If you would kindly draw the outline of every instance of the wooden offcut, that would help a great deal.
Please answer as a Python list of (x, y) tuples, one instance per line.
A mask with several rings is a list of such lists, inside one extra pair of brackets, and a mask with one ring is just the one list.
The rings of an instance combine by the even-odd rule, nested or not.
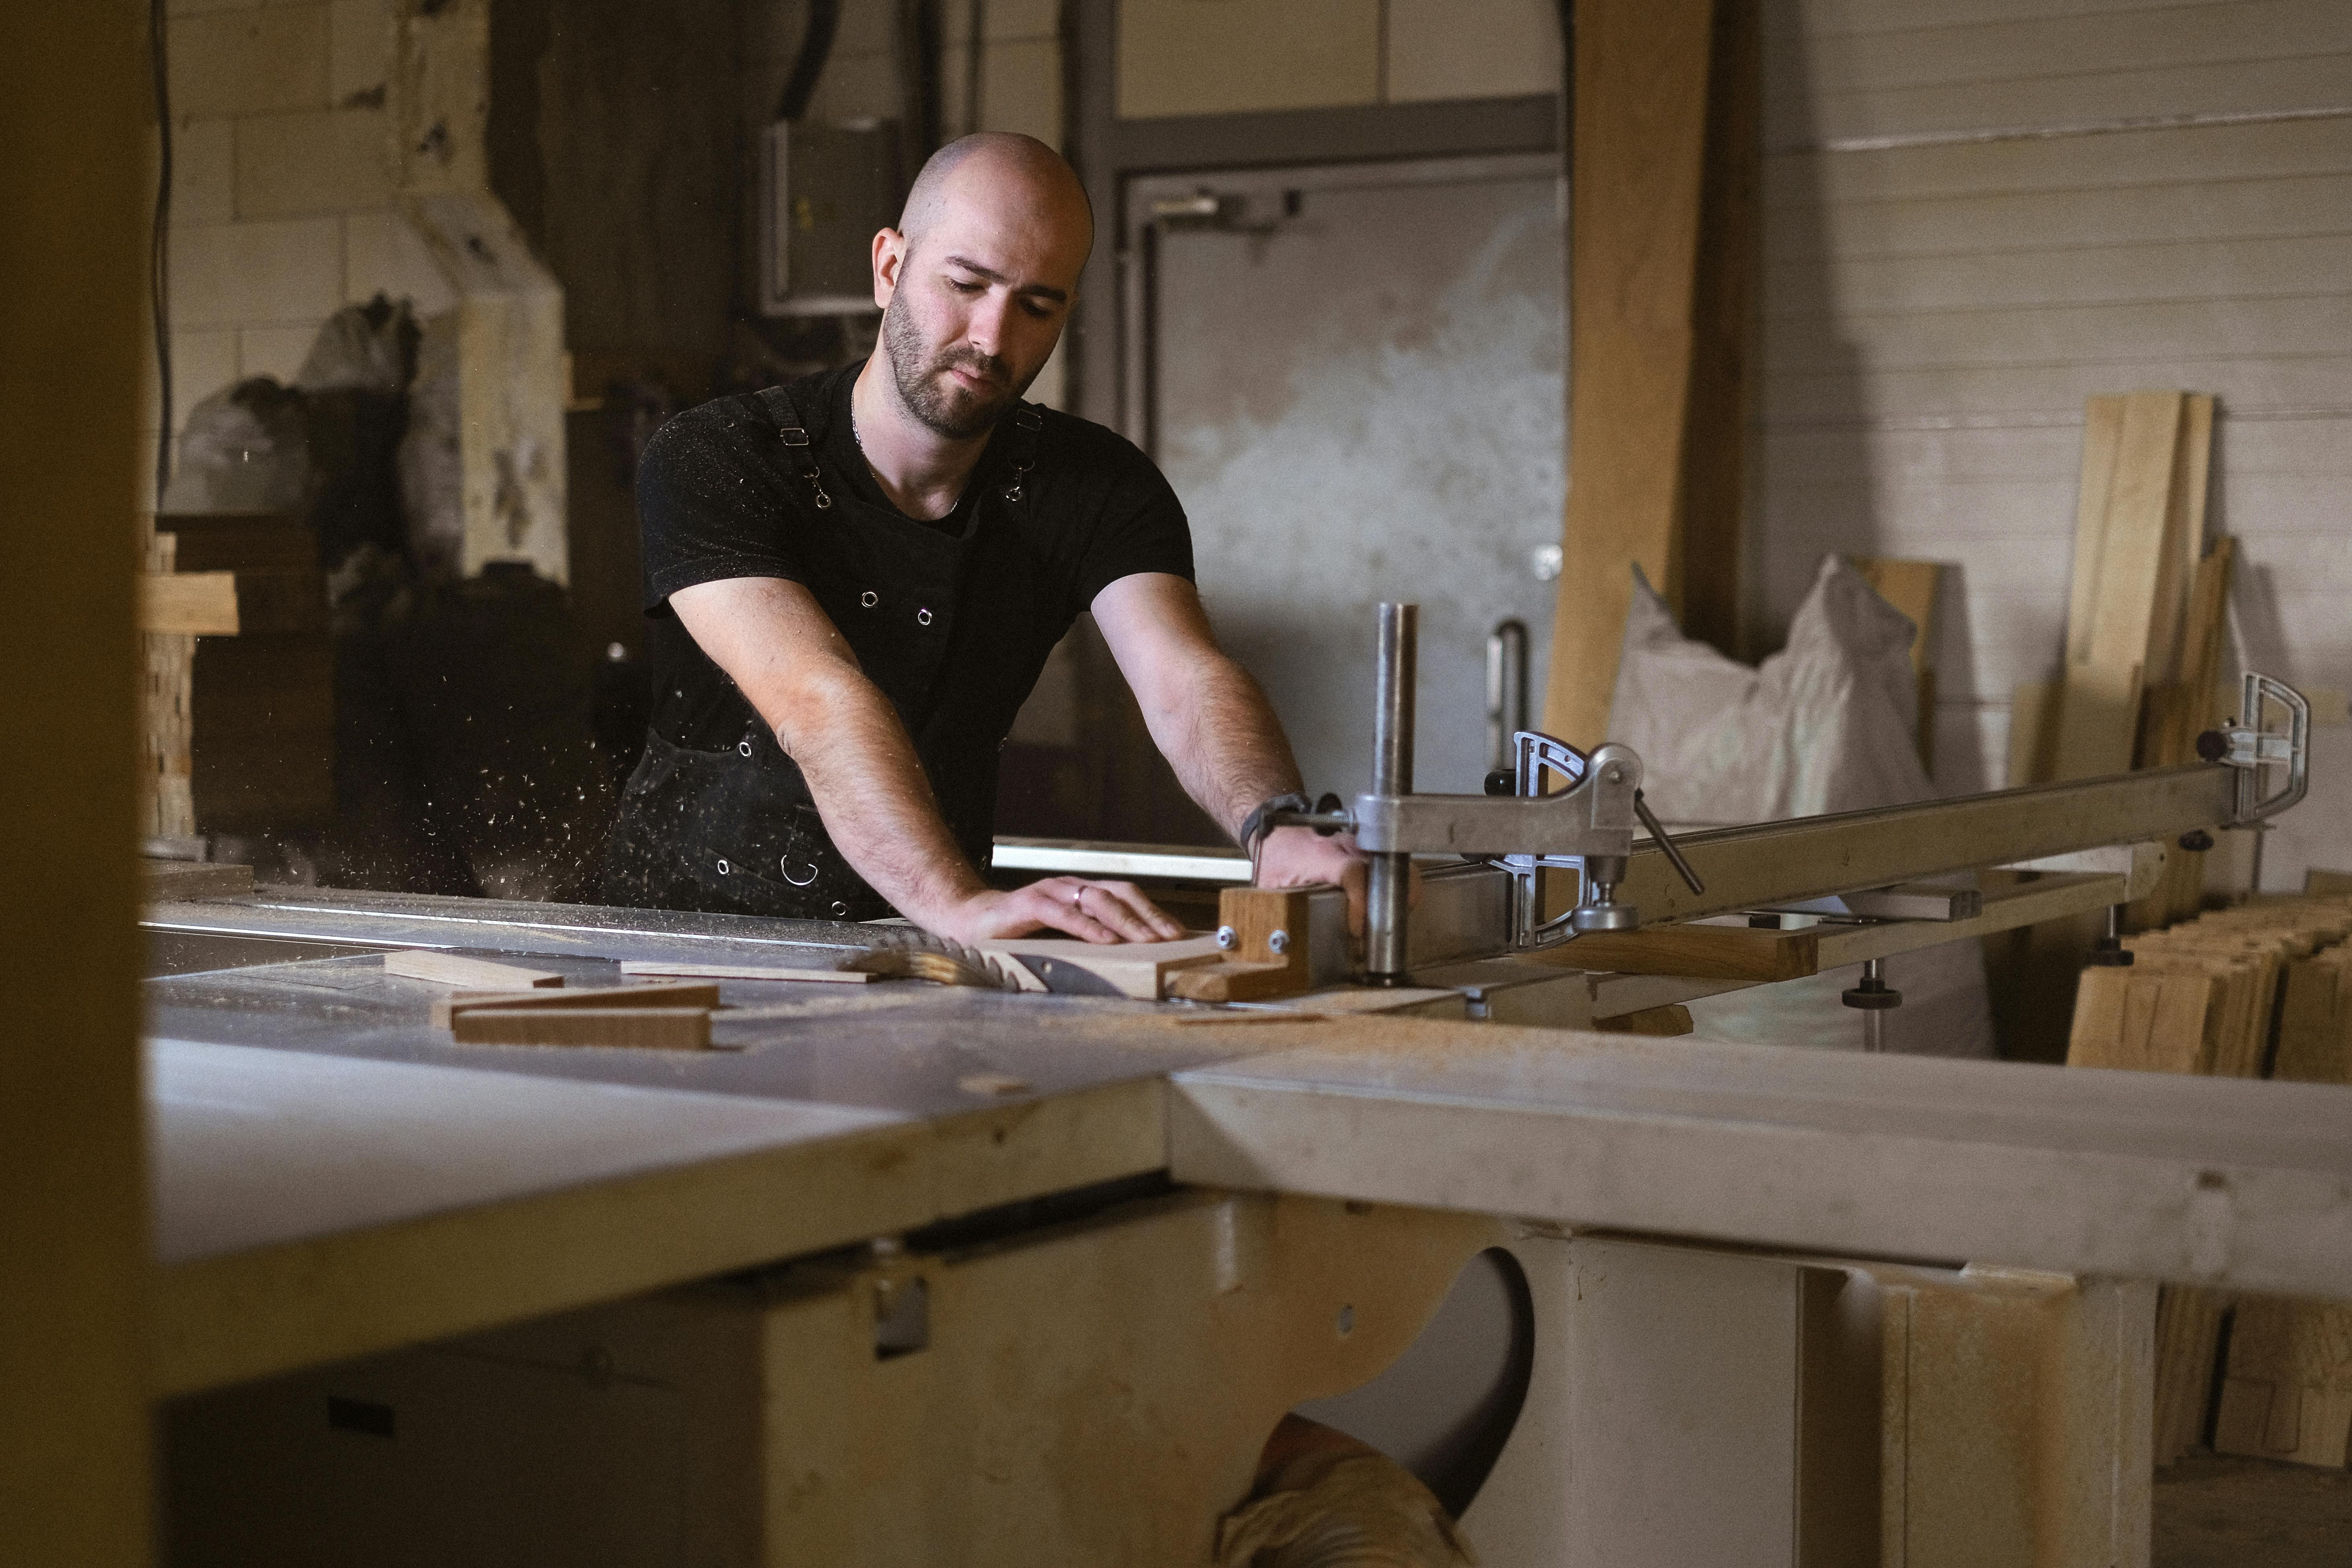
[(383, 961), (383, 973), (451, 986), (500, 992), (560, 987), (564, 984), (562, 974), (428, 949), (387, 952)]
[(452, 1037), (457, 1044), (548, 1047), (587, 1047), (686, 1050), (709, 1049), (711, 1015), (708, 1009), (689, 1007), (516, 1007), (462, 1010), (452, 1021)]
[(720, 1003), (716, 982), (676, 982), (627, 986), (457, 992), (435, 1000), (430, 1016), (434, 1027), (451, 1028), (455, 1018), (469, 1012), (525, 1008), (717, 1007)]

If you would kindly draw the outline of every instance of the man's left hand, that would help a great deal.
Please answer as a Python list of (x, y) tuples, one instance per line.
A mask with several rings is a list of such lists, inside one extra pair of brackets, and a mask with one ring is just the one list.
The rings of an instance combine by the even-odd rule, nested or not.
[(1363, 931), (1369, 858), (1357, 847), (1353, 834), (1321, 835), (1306, 826), (1278, 826), (1266, 834), (1259, 850), (1256, 886), (1270, 888), (1338, 884), (1347, 897), (1349, 929), (1360, 936)]

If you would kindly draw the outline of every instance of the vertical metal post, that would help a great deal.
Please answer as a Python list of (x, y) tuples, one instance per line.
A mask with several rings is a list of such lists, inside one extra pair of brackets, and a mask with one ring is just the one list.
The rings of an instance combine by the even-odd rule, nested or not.
[(1510, 741), (1514, 733), (1528, 727), (1528, 631), (1524, 623), (1513, 616), (1496, 624), (1486, 643), (1486, 704), (1488, 770), (1510, 770), (1516, 763)]
[[(1378, 795), (1405, 795), (1412, 792), (1417, 605), (1385, 602), (1379, 606), (1371, 794)], [(1407, 983), (1410, 854), (1381, 854), (1370, 857), (1367, 913), (1367, 979), (1374, 984), (1400, 985)]]

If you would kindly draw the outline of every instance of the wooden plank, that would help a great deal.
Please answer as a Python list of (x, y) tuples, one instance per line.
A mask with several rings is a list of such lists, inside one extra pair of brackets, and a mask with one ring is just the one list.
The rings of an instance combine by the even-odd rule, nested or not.
[(1910, 649), (1916, 692), (1916, 744), (1923, 764), (1932, 773), (1934, 763), (1936, 673), (1932, 664), (1935, 614), (1942, 574), (1940, 563), (1885, 558), (1855, 558), (1853, 564), (1878, 595), (1914, 623), (1915, 632)]
[(429, 949), (416, 949), (386, 953), (382, 964), (385, 973), (453, 986), (499, 992), (562, 987), (564, 979), (558, 973)]
[(1701, 924), (1661, 925), (1636, 931), (1592, 932), (1559, 947), (1527, 955), (1535, 960), (1597, 973), (1657, 974), (1766, 983), (1807, 977), (1819, 972), (1819, 930), (1787, 931)]
[(1315, 888), (1265, 889), (1229, 886), (1220, 891), (1219, 924), (1234, 932), (1234, 945), (1213, 963), (1183, 968), (1164, 977), (1162, 994), (1201, 1001), (1231, 1002), (1265, 1000), (1304, 993), (1312, 987), (1307, 913)]
[[(2070, 618), (2055, 776), (2061, 781), (2123, 772), (2131, 766), (2137, 739), (2139, 700), (2155, 637), (2158, 591), (2179, 515), (2172, 504), (2177, 451), (2182, 425), (2182, 395), (2177, 392), (2132, 393), (2126, 398), (2096, 555), (2095, 579), (2088, 585), (2089, 620), (2086, 635), (2080, 635)], [(2086, 431), (2085, 503), (2094, 492)], [(2084, 523), (2078, 515), (2078, 566)]]
[(1178, 970), (1217, 963), (1223, 952), (1213, 936), (1201, 936), (1160, 942), (1090, 943), (1076, 938), (1022, 938), (984, 940), (971, 944), (983, 952), (1013, 958), (1025, 957), (1049, 959), (1086, 971), (1133, 998), (1158, 1000), (1166, 978)]
[(2051, 782), (2055, 766), (2057, 725), (2060, 714), (2059, 682), (2047, 680), (2019, 682), (2013, 689), (2009, 736), (2007, 787)]
[(457, 1044), (548, 1047), (585, 1047), (686, 1050), (709, 1049), (711, 1015), (708, 1009), (688, 1007), (513, 1008), (463, 1010), (453, 1018), (452, 1036)]
[(1596, 1032), (1664, 1037), (1686, 1036), (1695, 1032), (1695, 1024), (1687, 1006), (1680, 1005), (1668, 1005), (1597, 1020), (1592, 1026)]
[(2065, 662), (2070, 665), (2087, 661), (2116, 458), (2123, 427), (2124, 399), (2116, 395), (2086, 399), (2076, 512), (2074, 557), (2066, 628)]
[(623, 961), (618, 968), (624, 975), (865, 984), (881, 977), (867, 972), (736, 963), (693, 963), (675, 961)]
[(1717, 5), (1710, 0), (1601, 0), (1580, 9), (1574, 60), (1570, 287), (1571, 469), (1543, 727), (1580, 746), (1605, 740), (1633, 569), (1639, 567), (1681, 617), (1686, 553), (1684, 475), (1689, 443), (1709, 96)]
[(142, 897), (149, 901), (241, 896), (251, 892), (255, 882), (249, 866), (155, 859), (142, 859)]
[(716, 1007), (720, 1004), (718, 983), (680, 981), (636, 985), (486, 992), (457, 992), (435, 1000), (429, 1016), (434, 1027), (450, 1028), (456, 1017), (468, 1012), (513, 1008), (589, 1007)]

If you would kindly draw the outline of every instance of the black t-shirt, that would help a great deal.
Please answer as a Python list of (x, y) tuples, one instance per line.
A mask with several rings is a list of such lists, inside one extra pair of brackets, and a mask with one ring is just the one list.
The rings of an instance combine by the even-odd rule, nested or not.
[[(715, 399), (672, 418), (650, 440), (640, 460), (636, 488), (647, 614), (667, 618), (669, 595), (698, 583), (738, 577), (777, 577), (814, 587), (805, 531), (828, 527), (826, 512), (816, 509), (756, 396)], [(1066, 627), (1108, 584), (1146, 571), (1192, 578), (1191, 535), (1180, 501), (1152, 462), (1130, 443), (1102, 426), (1043, 408), (1035, 466), (1024, 480), (1027, 504), (1013, 509), (1024, 542), (1050, 561), (1060, 593), (1023, 609)], [(877, 507), (890, 507), (856, 447), (850, 416), (850, 393), (861, 363), (794, 384), (791, 390), (814, 440), (824, 481)], [(961, 539), (971, 533), (980, 500), (1006, 483), (1012, 421), (1002, 422), (952, 512), (925, 525)]]
[(999, 426), (952, 513), (935, 521), (911, 520), (887, 503), (849, 430), (855, 366), (759, 394), (719, 399), (677, 416), (653, 437), (641, 458), (637, 484), (655, 689), (650, 737), (623, 800), (607, 853), (605, 899), (632, 905), (810, 918), (870, 918), (889, 909), (835, 846), (797, 767), (743, 695), (698, 646), (668, 607), (670, 595), (700, 582), (747, 577), (790, 579), (806, 587), (906, 727), (951, 835), (976, 866), (990, 864), (1000, 747), (1054, 645), (1108, 584), (1139, 572), (1192, 577), (1189, 530), (1175, 495), (1147, 458), (1111, 431), (1055, 411), (1020, 407)]

